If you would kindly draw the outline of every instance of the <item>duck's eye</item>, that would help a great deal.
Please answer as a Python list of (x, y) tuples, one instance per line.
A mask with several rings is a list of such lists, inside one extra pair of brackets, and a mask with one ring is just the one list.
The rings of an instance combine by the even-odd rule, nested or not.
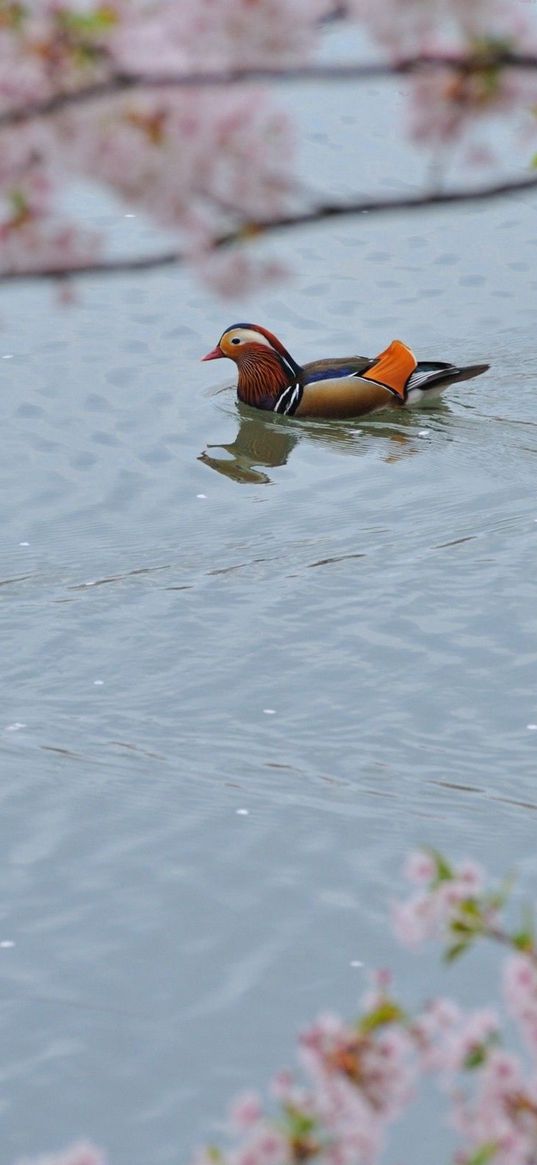
[(240, 344), (241, 342), (240, 338), (236, 337), (234, 338), (232, 338), (231, 343), (235, 345)]

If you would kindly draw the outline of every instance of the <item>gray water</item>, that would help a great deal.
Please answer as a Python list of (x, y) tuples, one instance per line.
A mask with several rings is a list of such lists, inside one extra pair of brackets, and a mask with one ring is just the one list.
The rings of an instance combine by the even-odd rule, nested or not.
[[(468, 1003), (494, 995), (494, 959), (445, 972), (432, 950), (420, 960), (396, 947), (385, 921), (406, 851), (420, 841), (483, 859), (498, 873), (516, 868), (524, 892), (536, 889), (536, 721), (537, 390), (535, 340), (535, 201), (527, 198), (486, 207), (385, 220), (365, 219), (293, 235), (271, 245), (295, 272), (291, 280), (229, 307), (215, 300), (182, 272), (85, 284), (75, 307), (61, 307), (45, 287), (3, 292), (0, 301), (2, 447), (1, 923), (0, 949), (2, 1161), (60, 1146), (83, 1134), (109, 1149), (111, 1165), (176, 1165), (217, 1128), (232, 1094), (292, 1060), (295, 1031), (322, 1008), (352, 1014), (372, 966), (391, 964), (407, 999), (456, 988)], [(342, 424), (300, 423), (238, 411), (227, 366), (198, 362), (233, 319), (252, 319), (272, 327), (298, 359), (379, 350), (397, 334), (425, 357), (492, 363), (489, 375), (456, 387), (436, 410)], [(411, 184), (418, 159), (385, 135), (390, 110), (371, 89), (365, 103), (384, 111), (362, 135), (364, 155), (336, 150), (336, 134), (357, 135), (357, 122), (340, 93), (292, 96), (310, 128), (304, 164), (311, 171), (322, 153), (336, 160), (341, 190)], [(433, 1118), (407, 1124), (391, 1158), (426, 1164), (438, 1143)], [(86, 213), (135, 246), (144, 228), (120, 209), (101, 211), (91, 197)]]

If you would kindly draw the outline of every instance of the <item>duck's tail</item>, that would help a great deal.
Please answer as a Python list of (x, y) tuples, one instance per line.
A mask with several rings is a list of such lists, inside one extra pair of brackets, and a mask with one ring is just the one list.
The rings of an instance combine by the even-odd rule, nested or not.
[(490, 366), (486, 364), (477, 364), (461, 367), (439, 362), (419, 362), (415, 370), (409, 378), (407, 385), (407, 404), (419, 403), (425, 399), (434, 399), (453, 383), (469, 380), (487, 371)]
[(475, 364), (463, 367), (454, 371), (452, 376), (450, 373), (449, 380), (450, 383), (467, 380), (476, 377), (489, 370), (490, 366), (491, 365), (483, 363), (484, 364)]

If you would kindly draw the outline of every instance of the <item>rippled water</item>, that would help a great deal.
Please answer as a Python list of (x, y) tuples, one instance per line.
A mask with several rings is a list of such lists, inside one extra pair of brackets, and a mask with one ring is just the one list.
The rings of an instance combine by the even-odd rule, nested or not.
[[(4, 293), (0, 302), (3, 536), (0, 601), (2, 627), (1, 818), (2, 915), (0, 945), (3, 1159), (62, 1145), (82, 1132), (109, 1148), (112, 1165), (172, 1165), (208, 1134), (215, 1137), (229, 1095), (291, 1059), (293, 1031), (322, 1007), (353, 1011), (369, 967), (392, 962), (408, 997), (451, 986), (432, 953), (421, 960), (396, 950), (384, 920), (404, 853), (420, 840), (485, 859), (499, 872), (516, 867), (526, 890), (535, 886), (536, 858), (536, 684), (537, 423), (535, 357), (535, 204), (529, 198), (491, 207), (380, 222), (372, 219), (288, 237), (283, 244), (296, 278), (228, 309), (177, 273), (85, 286), (75, 308), (58, 308), (42, 288)], [(292, 422), (239, 411), (219, 365), (200, 365), (199, 358), (233, 319), (250, 318), (274, 328), (300, 360), (352, 351), (375, 352), (399, 334), (425, 357), (492, 363), (489, 375), (457, 387), (435, 411), (372, 418), (355, 425)], [(449, 972), (468, 1000), (489, 998), (493, 964)], [(419, 1165), (432, 1159), (422, 1131), (410, 1124), (397, 1148)], [(338, 122), (336, 94), (324, 115)], [(324, 143), (310, 133), (311, 157)]]

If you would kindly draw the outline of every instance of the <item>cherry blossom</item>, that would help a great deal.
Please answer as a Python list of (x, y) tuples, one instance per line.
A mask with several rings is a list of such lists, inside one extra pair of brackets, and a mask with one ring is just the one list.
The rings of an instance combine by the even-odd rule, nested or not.
[(423, 850), (417, 850), (410, 853), (406, 859), (404, 866), (404, 875), (407, 880), (418, 885), (429, 885), (435, 876), (436, 872), (436, 864), (433, 855)]
[[(6, 0), (0, 7), (0, 119), (40, 102), (57, 101), (57, 108), (45, 116), (29, 116), (20, 124), (0, 123), (0, 275), (27, 271), (66, 270), (107, 258), (107, 241), (67, 214), (65, 195), (81, 181), (89, 181), (135, 207), (172, 238), (173, 254), (195, 263), (201, 276), (222, 293), (244, 292), (257, 281), (282, 277), (281, 264), (249, 256), (253, 223), (277, 221), (305, 208), (297, 198), (295, 142), (291, 114), (280, 111), (272, 90), (246, 83), (234, 86), (193, 84), (195, 78), (241, 69), (293, 69), (318, 60), (328, 17), (365, 25), (389, 64), (407, 53), (434, 53), (444, 58), (444, 67), (423, 69), (408, 80), (410, 133), (429, 149), (463, 141), (467, 158), (492, 158), (491, 145), (473, 132), (499, 119), (534, 132), (537, 86), (532, 72), (495, 62), (498, 50), (530, 50), (537, 45), (537, 16), (520, 0), (384, 0), (376, 4), (362, 0), (206, 0), (149, 0), (135, 4), (126, 0), (22, 0)], [(216, 262), (216, 247), (232, 233), (241, 247)], [(93, 98), (69, 104), (69, 99), (89, 90)], [(475, 62), (472, 70), (459, 68), (460, 55)], [(172, 79), (190, 78), (189, 85), (172, 84)]]
[[(406, 873), (410, 881), (422, 887), (413, 893), (410, 898), (393, 906), (393, 922), (398, 939), (406, 945), (417, 946), (428, 938), (440, 936), (452, 926), (471, 925), (479, 920), (472, 916), (472, 902), (482, 889), (484, 877), (483, 871), (477, 863), (467, 860), (452, 868), (443, 867), (434, 853), (418, 852), (407, 858)], [(492, 918), (493, 906), (488, 904), (488, 918)]]
[(537, 1086), (529, 1080), (518, 1057), (492, 1048), (476, 1078), (474, 1093), (470, 1095), (456, 1097), (453, 1109), (453, 1122), (468, 1148), (458, 1156), (461, 1162), (470, 1161), (474, 1152), (484, 1145), (494, 1147), (494, 1165), (525, 1165), (536, 1160), (537, 1146)]
[(255, 1126), (262, 1117), (263, 1113), (262, 1108), (261, 1101), (258, 1093), (252, 1090), (241, 1094), (236, 1097), (230, 1109), (229, 1116), (229, 1121), (232, 1128), (239, 1132)]
[(524, 954), (513, 954), (505, 960), (503, 971), (503, 987), (506, 1004), (510, 1013), (517, 1022), (522, 1036), (535, 1059), (537, 1059), (537, 965), (534, 959)]
[[(433, 998), (412, 1014), (397, 999), (391, 973), (384, 968), (373, 975), (358, 1018), (351, 1023), (332, 1012), (324, 1013), (298, 1037), (298, 1072), (280, 1071), (274, 1078), (269, 1092), (277, 1110), (272, 1116), (257, 1093), (242, 1094), (234, 1104), (232, 1128), (240, 1141), (228, 1151), (212, 1150), (210, 1155), (194, 1157), (195, 1165), (293, 1165), (313, 1159), (321, 1165), (376, 1165), (383, 1156), (389, 1127), (419, 1098), (421, 1081), (433, 1079), (449, 1106), (449, 1120), (461, 1140), (454, 1158), (455, 1165), (537, 1165), (537, 1070), (521, 1054), (506, 1047), (505, 1015), (499, 1005), (469, 1009), (446, 997)], [(464, 952), (470, 943), (486, 937), (509, 951), (503, 965), (503, 998), (533, 1059), (537, 1054), (537, 948), (528, 922), (510, 931), (503, 917), (508, 887), (491, 885), (481, 865), (467, 858), (452, 864), (434, 849), (410, 853), (405, 864), (405, 876), (419, 890), (396, 910), (396, 933), (400, 928), (401, 910), (408, 911), (402, 937), (407, 939), (408, 916), (417, 937), (458, 937), (458, 948), (447, 947), (451, 957)]]
[(412, 1040), (403, 1028), (389, 1023), (385, 1031), (382, 1026), (379, 1031), (355, 1030), (329, 1014), (320, 1018), (315, 1025), (302, 1034), (300, 1041), (301, 1061), (309, 1076), (321, 1086), (336, 1079), (341, 1083), (346, 1079), (352, 1087), (352, 1093), (358, 1088), (364, 1101), (377, 1114), (382, 1114), (384, 1120), (392, 1120), (407, 1104), (412, 1093), (413, 1073), (410, 1064), (413, 1047)]
[[(440, 146), (458, 139), (470, 142), (472, 133), (476, 128), (483, 129), (486, 122), (492, 123), (506, 116), (517, 120), (522, 119), (529, 129), (532, 108), (537, 98), (537, 79), (530, 74), (512, 69), (491, 67), (485, 64), (481, 71), (466, 75), (456, 69), (426, 70), (415, 78), (412, 87), (410, 109), (410, 126), (413, 137), (425, 144)], [(479, 150), (486, 150), (482, 144), (472, 144), (472, 154), (475, 159)], [(493, 160), (494, 154), (488, 148), (487, 161)]]
[(188, 0), (168, 0), (157, 5), (148, 13), (141, 8), (137, 18), (131, 16), (119, 23), (113, 39), (114, 53), (122, 66), (136, 70), (147, 69), (164, 71), (177, 68), (191, 71), (197, 68), (204, 71), (241, 66), (265, 66), (273, 62), (280, 66), (303, 60), (312, 53), (317, 37), (319, 22), (331, 12), (334, 6), (327, 0), (263, 0), (262, 4), (247, 0), (221, 0), (217, 5), (208, 0), (200, 0), (194, 5)]
[(507, 37), (510, 41), (513, 34), (521, 36), (530, 28), (527, 6), (523, 0), (475, 0), (470, 4), (465, 0), (414, 0), (407, 4), (394, 0), (383, 0), (382, 5), (371, 0), (348, 0), (347, 8), (350, 15), (366, 23), (372, 35), (397, 54), (418, 48), (429, 50), (442, 46), (457, 50), (465, 48), (468, 44), (482, 41), (484, 36), (496, 40)]
[[(400, 1002), (390, 970), (373, 972), (357, 1018), (348, 1021), (334, 1012), (323, 1013), (299, 1035), (297, 1069), (277, 1071), (265, 1095), (252, 1089), (242, 1093), (230, 1105), (227, 1129), (230, 1143), (227, 1148), (208, 1146), (193, 1154), (191, 1165), (296, 1165), (310, 1161), (322, 1165), (375, 1165), (384, 1159), (390, 1127), (420, 1098), (423, 1081), (434, 1081), (448, 1108), (448, 1118), (459, 1139), (452, 1165), (537, 1165), (537, 946), (529, 913), (522, 914), (522, 923), (510, 928), (506, 918), (508, 887), (491, 884), (480, 864), (468, 859), (452, 863), (432, 849), (410, 853), (404, 871), (414, 888), (412, 899), (396, 908), (396, 930), (400, 930), (401, 911), (407, 911), (402, 935), (405, 939), (410, 918), (413, 936), (448, 938), (448, 954), (452, 959), (483, 938), (493, 941), (504, 956), (501, 969), (503, 1002), (467, 1009), (453, 999), (440, 996), (411, 1011)], [(92, 1146), (79, 1144), (63, 1152), (16, 1165), (105, 1165), (102, 1156)], [(511, 1050), (505, 1012), (514, 1019), (522, 1047)]]

